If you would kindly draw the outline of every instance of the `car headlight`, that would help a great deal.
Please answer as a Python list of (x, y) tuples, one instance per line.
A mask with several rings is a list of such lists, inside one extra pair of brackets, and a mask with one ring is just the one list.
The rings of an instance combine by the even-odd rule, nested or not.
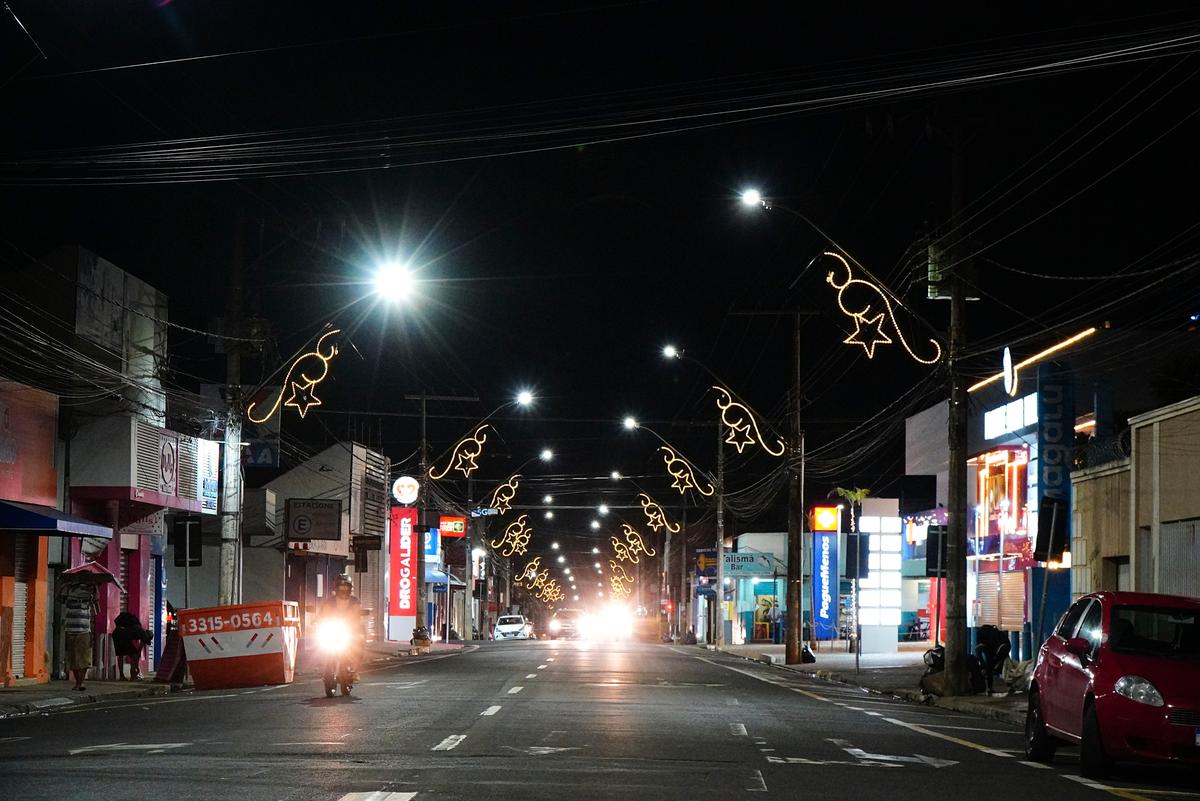
[(556, 619), (552, 619), (549, 624), (549, 629), (552, 631), (558, 631), (561, 627), (561, 623)]
[(1159, 692), (1150, 681), (1142, 677), (1133, 675), (1127, 675), (1118, 679), (1114, 686), (1114, 691), (1118, 694), (1136, 702), (1156, 707), (1164, 706), (1164, 700)]

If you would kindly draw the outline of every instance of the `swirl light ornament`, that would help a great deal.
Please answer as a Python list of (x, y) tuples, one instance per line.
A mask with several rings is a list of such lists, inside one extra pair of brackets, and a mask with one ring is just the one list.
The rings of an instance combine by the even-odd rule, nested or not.
[(768, 454), (778, 457), (783, 455), (786, 449), (786, 444), (781, 438), (775, 437), (775, 443), (771, 446), (763, 436), (753, 413), (742, 403), (735, 401), (731, 393), (721, 386), (715, 385), (711, 387), (721, 395), (716, 402), (721, 414), (721, 421), (729, 430), (724, 442), (733, 445), (740, 454), (749, 445), (757, 444)]
[(260, 424), (267, 422), (282, 406), (295, 408), (302, 419), (311, 407), (323, 405), (314, 390), (328, 375), (330, 361), (339, 353), (336, 341), (326, 344), (329, 339), (339, 333), (341, 329), (331, 329), (321, 335), (312, 350), (301, 354), (294, 359), (286, 372), (280, 392), (265, 414), (257, 414), (258, 402), (251, 402), (246, 412), (249, 421)]
[(526, 565), (515, 579), (518, 584), (523, 584), (524, 581), (533, 579), (538, 573), (541, 563), (541, 557), (539, 556), (534, 558), (529, 562)]
[(667, 471), (675, 480), (672, 485), (683, 495), (689, 488), (693, 488), (700, 494), (707, 497), (714, 495), (715, 489), (711, 483), (707, 483), (707, 490), (700, 486), (696, 479), (692, 466), (673, 449), (663, 444), (659, 449), (664, 455), (664, 461)]
[(622, 524), (622, 530), (625, 536), (625, 541), (628, 547), (628, 551), (631, 556), (631, 562), (636, 564), (639, 560), (639, 554), (644, 554), (648, 556), (656, 556), (656, 551), (648, 547), (644, 542), (640, 533), (627, 524)]
[(503, 548), (501, 555), (505, 557), (510, 557), (514, 555), (524, 555), (527, 550), (533, 531), (527, 524), (528, 515), (522, 515), (507, 526), (501, 538), (490, 543), (493, 548)]
[(461, 472), (464, 478), (468, 478), (478, 467), (476, 460), (482, 453), (483, 446), (487, 439), (486, 431), (490, 426), (485, 423), (476, 428), (474, 432), (464, 437), (454, 446), (444, 467), (440, 472), (436, 472), (436, 466), (431, 466), (429, 470), (429, 478), (436, 480), (440, 480), (452, 470)]
[(548, 582), (552, 581), (549, 574), (549, 569), (545, 569), (530, 578), (525, 586), (530, 590), (540, 589), (546, 586)]
[(488, 503), (489, 507), (494, 508), (502, 515), (511, 509), (511, 503), (519, 487), (520, 474), (514, 474), (505, 482), (499, 485), (494, 491)]
[(625, 570), (623, 566), (614, 561), (610, 560), (610, 585), (613, 596), (626, 597), (632, 593), (628, 585), (632, 584), (634, 580)]
[(636, 555), (632, 553), (628, 545), (614, 535), (610, 539), (616, 558), (622, 561), (628, 561), (633, 563), (637, 563), (638, 559)]
[[(832, 270), (827, 275), (826, 281), (837, 290), (837, 303), (842, 312), (854, 321), (855, 329), (842, 343), (862, 346), (869, 359), (873, 359), (876, 345), (893, 344), (893, 338), (884, 330), (885, 322), (894, 331), (900, 344), (913, 360), (921, 364), (930, 365), (941, 361), (942, 347), (936, 339), (929, 339), (934, 351), (933, 357), (927, 359), (918, 355), (908, 343), (896, 320), (891, 301), (886, 293), (875, 283), (854, 277), (852, 269), (847, 260), (838, 253), (826, 251), (822, 255), (836, 259), (845, 270), (845, 280), (839, 283)], [(878, 297), (878, 301), (873, 300), (859, 308), (849, 308), (844, 297), (847, 289), (853, 286), (863, 286)], [(874, 306), (877, 301), (881, 307)]]
[(637, 495), (648, 521), (647, 525), (656, 533), (661, 527), (672, 533), (680, 532), (680, 526), (669, 521), (660, 505), (644, 492)]

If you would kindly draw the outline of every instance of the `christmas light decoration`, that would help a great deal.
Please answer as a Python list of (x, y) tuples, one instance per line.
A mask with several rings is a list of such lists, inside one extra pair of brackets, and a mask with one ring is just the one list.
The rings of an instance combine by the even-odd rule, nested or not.
[(444, 468), (439, 472), (435, 472), (435, 467), (431, 466), (429, 472), (430, 479), (440, 480), (452, 469), (462, 473), (465, 478), (470, 476), (478, 467), (476, 460), (482, 453), (483, 446), (487, 439), (485, 430), (489, 428), (489, 424), (482, 424), (473, 433), (460, 440), (454, 447)]
[(721, 413), (721, 422), (730, 430), (724, 442), (733, 445), (740, 454), (747, 445), (757, 444), (768, 454), (778, 457), (784, 454), (786, 447), (784, 441), (776, 436), (775, 447), (768, 445), (761, 432), (753, 414), (746, 406), (734, 400), (730, 392), (722, 387), (714, 385), (714, 389), (724, 397), (717, 398), (717, 406)]
[(630, 553), (634, 558), (630, 561), (637, 563), (639, 554), (645, 554), (649, 556), (656, 556), (656, 551), (647, 547), (644, 542), (640, 533), (627, 524), (622, 524), (622, 529)]
[(664, 453), (664, 461), (667, 471), (675, 480), (672, 485), (683, 495), (689, 488), (693, 488), (699, 493), (707, 497), (714, 495), (715, 489), (710, 482), (706, 491), (697, 483), (692, 466), (675, 451), (671, 448), (664, 445), (658, 449)]
[(532, 580), (537, 574), (541, 564), (541, 556), (533, 558), (522, 570), (515, 579), (518, 584), (522, 584), (525, 580)]
[(517, 491), (519, 484), (520, 474), (514, 474), (505, 482), (497, 487), (494, 491), (489, 501), (489, 507), (494, 508), (502, 515), (511, 509), (511, 503)]
[[(873, 359), (876, 345), (893, 344), (893, 340), (884, 327), (886, 321), (894, 331), (900, 344), (916, 362), (928, 365), (938, 362), (942, 354), (941, 345), (934, 339), (928, 340), (934, 349), (934, 355), (928, 359), (921, 357), (910, 347), (896, 321), (891, 301), (886, 293), (874, 283), (854, 277), (852, 269), (847, 260), (837, 253), (826, 251), (823, 255), (838, 260), (846, 272), (845, 280), (839, 283), (831, 270), (827, 275), (826, 282), (837, 290), (837, 303), (842, 312), (854, 321), (855, 329), (842, 343), (862, 346), (869, 359)], [(846, 290), (853, 286), (864, 287), (878, 297), (878, 301), (873, 299), (857, 309), (849, 308), (844, 297)], [(872, 307), (877, 302), (882, 302), (882, 311)]]
[(667, 520), (661, 506), (645, 493), (640, 493), (638, 497), (651, 529), (657, 532), (661, 527), (672, 533), (677, 533), (681, 530), (679, 524), (674, 524)]
[(503, 548), (501, 555), (505, 557), (525, 554), (533, 531), (527, 524), (528, 515), (521, 515), (518, 519), (509, 524), (506, 528), (501, 539), (490, 542), (493, 548)]
[[(322, 405), (314, 390), (328, 375), (329, 363), (338, 353), (337, 342), (332, 342), (326, 348), (326, 341), (339, 333), (341, 329), (332, 329), (319, 336), (313, 350), (301, 354), (294, 359), (287, 371), (279, 394), (264, 415), (256, 416), (258, 402), (252, 402), (247, 409), (247, 417), (252, 422), (261, 424), (267, 422), (282, 406), (295, 408), (302, 419), (311, 407)], [(316, 370), (312, 375), (305, 371), (310, 369)], [(297, 371), (302, 365), (306, 365), (298, 374)]]

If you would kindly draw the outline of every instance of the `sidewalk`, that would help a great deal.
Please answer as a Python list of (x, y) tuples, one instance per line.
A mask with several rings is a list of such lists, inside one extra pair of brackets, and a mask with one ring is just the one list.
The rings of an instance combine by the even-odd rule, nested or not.
[[(860, 656), (860, 669), (856, 675), (854, 654), (846, 652), (844, 644), (839, 651), (816, 651), (816, 663), (784, 666), (784, 645), (756, 644), (725, 646), (720, 650), (726, 653), (757, 661), (767, 661), (767, 655), (777, 667), (811, 676), (815, 678), (857, 686), (874, 693), (889, 695), (977, 716), (999, 720), (1023, 727), (1028, 695), (1020, 693), (998, 697), (979, 695), (944, 697), (928, 695), (920, 691), (919, 682), (925, 670), (923, 655), (929, 643), (900, 643), (898, 652), (893, 654), (868, 654)], [(1006, 687), (1002, 679), (996, 679), (996, 692), (1004, 691)]]
[[(63, 680), (0, 689), (0, 718), (21, 715), (44, 713), (62, 707), (107, 701), (171, 695), (171, 687), (145, 678), (135, 682), (107, 681), (88, 679), (85, 692), (71, 691), (72, 682)], [(368, 655), (367, 667), (379, 666), (412, 658), (411, 647), (400, 643), (372, 642), (365, 647)], [(463, 650), (463, 643), (437, 644), (431, 650), (432, 655), (457, 653)], [(296, 679), (309, 678), (313, 672), (300, 663), (297, 667)], [(176, 693), (192, 691), (190, 683)]]

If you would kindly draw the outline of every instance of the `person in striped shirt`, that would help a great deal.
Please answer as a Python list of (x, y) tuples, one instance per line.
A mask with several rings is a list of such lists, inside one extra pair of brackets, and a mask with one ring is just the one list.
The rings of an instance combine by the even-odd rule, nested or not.
[(67, 667), (74, 682), (73, 690), (82, 691), (86, 689), (84, 682), (93, 660), (93, 629), (97, 608), (97, 602), (95, 588), (89, 585), (75, 584), (67, 587), (63, 604)]

